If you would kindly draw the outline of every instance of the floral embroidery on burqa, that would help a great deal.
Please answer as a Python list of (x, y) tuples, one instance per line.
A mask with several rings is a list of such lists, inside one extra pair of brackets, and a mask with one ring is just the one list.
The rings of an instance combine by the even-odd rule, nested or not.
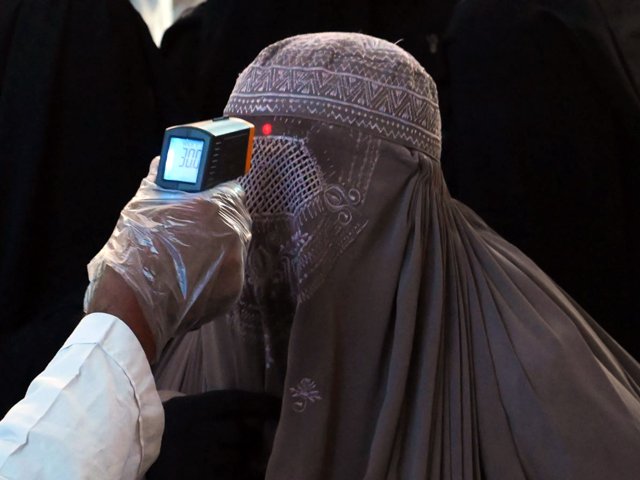
[(322, 400), (320, 393), (314, 381), (308, 378), (303, 378), (296, 387), (291, 387), (289, 390), (293, 399), (292, 408), (295, 412), (300, 413), (304, 412), (309, 404), (315, 403), (317, 401)]

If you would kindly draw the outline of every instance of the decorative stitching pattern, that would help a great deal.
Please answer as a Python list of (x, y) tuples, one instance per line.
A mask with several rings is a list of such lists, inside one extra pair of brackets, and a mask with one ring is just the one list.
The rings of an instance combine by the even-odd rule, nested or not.
[(347, 191), (339, 185), (333, 185), (324, 190), (324, 201), (329, 211), (338, 213), (338, 219), (342, 225), (347, 225), (352, 221), (354, 209), (361, 201), (361, 193), (356, 188), (352, 188)]
[(225, 111), (228, 115), (269, 115), (290, 116), (315, 119), (362, 129), (370, 133), (427, 153), (432, 158), (439, 159), (441, 144), (441, 129), (436, 87), (433, 81), (415, 59), (395, 45), (375, 38), (354, 34), (327, 33), (294, 37), (279, 42), (264, 50), (254, 62), (240, 75)]

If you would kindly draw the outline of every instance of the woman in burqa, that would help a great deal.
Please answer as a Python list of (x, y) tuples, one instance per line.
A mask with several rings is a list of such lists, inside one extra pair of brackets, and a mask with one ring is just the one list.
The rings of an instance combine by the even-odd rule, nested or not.
[(29, 382), (41, 371), (74, 327), (82, 313), (82, 301), (86, 283), (86, 265), (108, 236), (123, 206), (136, 190), (150, 159), (157, 154), (165, 127), (185, 120), (172, 89), (167, 86), (159, 54), (142, 19), (126, 0), (1, 0), (0, 6), (0, 162), (3, 178), (0, 194), (0, 383), (0, 417), (23, 395)]
[(449, 196), (439, 164), (441, 136), (436, 87), (429, 75), (411, 56), (392, 43), (359, 34), (326, 33), (292, 37), (267, 47), (240, 76), (224, 112), (248, 119), (257, 125), (253, 166), (243, 181), (254, 223), (244, 291), (234, 313), (174, 343), (156, 369), (158, 387), (193, 393), (222, 389), (236, 389), (270, 393), (281, 398), (280, 418), (266, 472), (266, 479), (360, 479), (633, 480), (640, 471), (640, 369), (637, 363), (523, 253), (500, 237), (469, 209)]

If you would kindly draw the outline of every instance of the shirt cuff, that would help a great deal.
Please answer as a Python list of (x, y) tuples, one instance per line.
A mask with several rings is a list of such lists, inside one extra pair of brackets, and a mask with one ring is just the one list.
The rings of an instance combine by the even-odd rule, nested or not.
[(164, 426), (164, 412), (147, 357), (139, 341), (128, 326), (118, 318), (112, 315), (104, 313), (91, 313), (84, 317), (69, 337), (61, 349), (77, 344), (100, 344), (103, 350), (107, 354), (120, 366), (131, 382), (140, 413), (138, 426), (142, 452), (142, 456), (139, 474), (144, 473), (158, 457)]

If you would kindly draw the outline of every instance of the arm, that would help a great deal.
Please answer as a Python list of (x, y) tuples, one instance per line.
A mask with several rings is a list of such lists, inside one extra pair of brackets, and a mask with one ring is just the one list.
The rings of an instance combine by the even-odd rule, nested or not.
[(137, 338), (125, 324), (115, 317), (102, 313), (94, 313), (84, 318), (49, 365), (31, 384), (24, 399), (11, 409), (0, 423), (0, 478), (14, 479), (54, 479), (71, 478), (132, 479), (139, 478), (157, 457), (164, 425), (164, 413), (155, 386), (148, 362)]
[(0, 478), (35, 479), (132, 479), (141, 477), (158, 455), (165, 417), (149, 366), (170, 339), (211, 320), (231, 306), (242, 288), (246, 247), (250, 237), (250, 220), (245, 208), (243, 193), (237, 184), (226, 184), (198, 194), (186, 194), (158, 189), (153, 182), (155, 168), (153, 163), (149, 176), (123, 211), (112, 236), (89, 266), (90, 284), (85, 297), (86, 316), (42, 374), (32, 382), (24, 399), (15, 406), (0, 423)]
[(157, 354), (152, 333), (133, 292), (120, 275), (107, 267), (102, 277), (96, 292), (87, 307), (87, 313), (100, 312), (108, 313), (118, 318), (128, 326), (139, 342), (150, 364)]

